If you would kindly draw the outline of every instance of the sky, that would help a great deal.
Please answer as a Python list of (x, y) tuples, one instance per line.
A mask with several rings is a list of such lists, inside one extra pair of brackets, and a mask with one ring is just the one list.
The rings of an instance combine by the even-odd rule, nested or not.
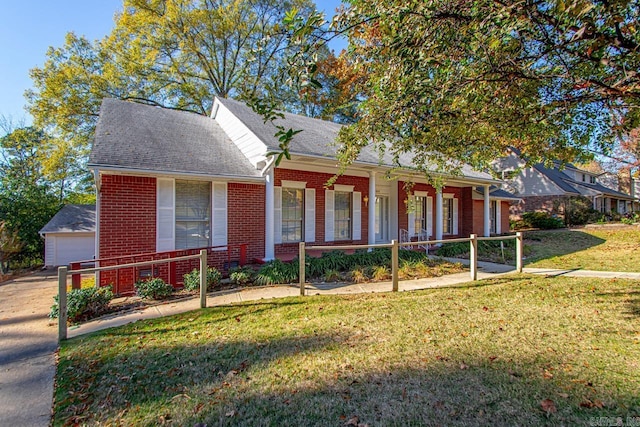
[[(23, 93), (32, 87), (32, 82), (29, 76), (29, 69), (43, 66), (48, 48), (63, 46), (65, 35), (69, 32), (84, 36), (90, 40), (100, 39), (109, 33), (114, 26), (114, 14), (122, 9), (122, 0), (8, 0), (1, 3), (0, 16), (0, 115), (17, 123), (24, 119), (26, 125), (31, 124), (31, 118), (25, 110), (26, 101)], [(317, 0), (318, 8), (332, 15), (339, 4), (340, 0)]]

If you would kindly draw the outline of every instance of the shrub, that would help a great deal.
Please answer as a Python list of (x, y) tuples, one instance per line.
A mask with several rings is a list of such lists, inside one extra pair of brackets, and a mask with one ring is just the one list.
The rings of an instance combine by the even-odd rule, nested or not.
[(342, 277), (339, 271), (334, 269), (329, 269), (331, 270), (327, 270), (324, 274), (324, 281), (327, 282), (336, 282), (342, 280)]
[(460, 255), (466, 254), (470, 252), (470, 244), (466, 242), (455, 242), (453, 243), (445, 243), (436, 250), (436, 255), (443, 257), (456, 257)]
[(560, 218), (554, 217), (549, 214), (545, 212), (526, 212), (522, 214), (522, 221), (526, 226), (531, 228), (546, 229), (553, 229), (564, 228), (564, 223)]
[[(195, 291), (199, 290), (200, 286), (200, 270), (196, 268), (191, 271), (183, 276), (184, 284), (184, 288), (189, 291)], [(212, 267), (208, 267), (206, 281), (207, 279), (207, 291), (211, 291), (215, 289), (219, 285), (221, 278), (221, 274), (216, 268)]]
[[(81, 289), (72, 289), (67, 295), (67, 314), (68, 322), (74, 323), (83, 320), (91, 319), (100, 315), (107, 311), (110, 302), (114, 296), (110, 285), (105, 287), (97, 287)], [(54, 303), (50, 311), (49, 317), (53, 319), (59, 317), (59, 300), (57, 294), (54, 298)]]
[(366, 273), (365, 268), (359, 266), (355, 266), (349, 273), (348, 276), (351, 282), (356, 283), (362, 283), (367, 281), (368, 280), (368, 276)]
[(391, 276), (391, 272), (390, 270), (387, 266), (381, 265), (373, 268), (372, 273), (371, 275), (373, 280), (377, 281), (381, 281), (388, 280)]
[(137, 295), (144, 299), (153, 299), (158, 300), (166, 298), (174, 292), (173, 286), (164, 282), (161, 278), (156, 277), (134, 283)]
[(253, 279), (255, 272), (251, 267), (246, 266), (242, 267), (235, 267), (230, 270), (229, 278), (233, 284), (244, 285), (250, 283)]
[(286, 284), (295, 282), (298, 280), (299, 268), (299, 264), (297, 260), (287, 263), (281, 261), (277, 259), (267, 263), (262, 266), (256, 275), (254, 282), (259, 285)]

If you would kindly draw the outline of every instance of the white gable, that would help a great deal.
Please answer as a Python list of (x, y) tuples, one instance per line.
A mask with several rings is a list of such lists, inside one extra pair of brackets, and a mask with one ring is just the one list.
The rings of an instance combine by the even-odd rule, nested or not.
[(267, 152), (267, 146), (245, 125), (221, 103), (216, 98), (212, 111), (212, 118), (216, 121), (242, 153), (251, 163), (255, 167), (260, 170), (259, 163), (265, 160), (265, 155)]

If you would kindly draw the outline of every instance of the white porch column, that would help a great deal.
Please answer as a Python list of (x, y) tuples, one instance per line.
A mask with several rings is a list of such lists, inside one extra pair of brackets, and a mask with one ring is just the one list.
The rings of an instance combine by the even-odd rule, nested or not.
[(372, 171), (369, 174), (369, 189), (368, 200), (369, 198), (368, 207), (368, 244), (375, 244), (375, 222), (376, 180), (376, 173)]
[(435, 236), (436, 240), (441, 240), (443, 237), (443, 197), (441, 189), (437, 189), (436, 194), (436, 201), (435, 224)]
[(485, 184), (484, 189), (484, 202), (483, 206), (484, 210), (483, 215), (483, 223), (484, 227), (483, 234), (486, 237), (490, 236), (491, 225), (490, 218), (490, 186)]
[(397, 180), (392, 180), (390, 188), (390, 196), (389, 200), (390, 206), (389, 212), (390, 240), (399, 240), (399, 233), (398, 218), (399, 214), (398, 209), (398, 186), (399, 184)]
[(274, 196), (274, 169), (271, 168), (265, 177), (266, 181), (265, 214), (265, 261), (267, 261), (275, 259), (275, 224), (274, 219), (275, 215)]

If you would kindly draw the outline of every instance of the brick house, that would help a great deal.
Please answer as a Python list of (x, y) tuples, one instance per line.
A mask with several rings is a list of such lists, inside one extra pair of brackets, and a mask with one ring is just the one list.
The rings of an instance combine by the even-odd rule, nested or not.
[(587, 198), (593, 209), (608, 214), (615, 213), (624, 214), (633, 211), (638, 203), (637, 195), (632, 190), (630, 195), (620, 191), (617, 177), (613, 180), (608, 173), (597, 173), (585, 170), (570, 164), (563, 165), (557, 164), (548, 167), (543, 164), (536, 164), (528, 167), (522, 158), (519, 150), (512, 148), (505, 157), (495, 161), (495, 168), (502, 173), (504, 189), (520, 198), (522, 202), (511, 205), (511, 214), (517, 218), (524, 212), (543, 211), (553, 214), (564, 215), (564, 207), (569, 199), (577, 197)]
[(463, 176), (447, 177), (442, 191), (438, 191), (410, 167), (400, 170), (393, 168), (390, 157), (380, 159), (376, 151), (365, 148), (356, 162), (327, 189), (324, 184), (336, 173), (335, 148), (332, 144), (341, 126), (335, 123), (289, 114), (281, 121), (285, 128), (301, 129), (290, 146), (291, 160), (284, 159), (277, 167), (270, 152), (279, 150), (274, 127), (241, 102), (225, 99), (215, 99), (211, 117), (105, 98), (102, 104), (89, 164), (94, 173), (97, 190), (96, 258), (214, 246), (247, 243), (247, 258), (263, 260), (293, 257), (301, 240), (311, 244), (364, 244), (420, 237), (442, 238), (507, 232), (509, 228), (509, 206), (515, 197), (495, 186), (498, 182), (488, 174), (464, 167)]

